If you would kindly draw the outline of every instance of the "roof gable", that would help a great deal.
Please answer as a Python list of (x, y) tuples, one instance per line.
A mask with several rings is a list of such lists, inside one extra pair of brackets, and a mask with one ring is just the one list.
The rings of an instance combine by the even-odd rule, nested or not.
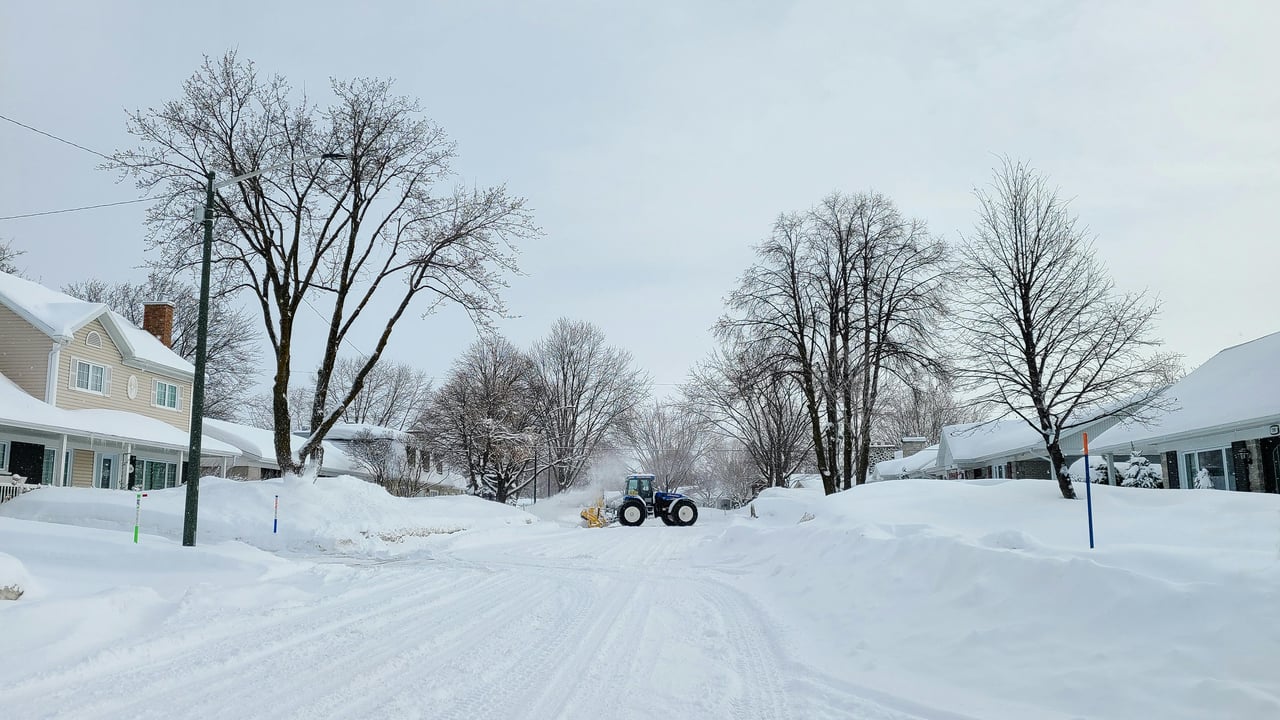
[(166, 346), (148, 332), (137, 327), (104, 304), (87, 302), (11, 274), (0, 272), (0, 302), (42, 332), (52, 338), (69, 340), (75, 333), (95, 319), (100, 320), (125, 362), (150, 370), (189, 379), (194, 376), (194, 366), (180, 355)]
[(76, 331), (108, 310), (105, 304), (86, 302), (15, 275), (0, 272), (0, 302), (43, 332), (53, 338), (70, 338)]

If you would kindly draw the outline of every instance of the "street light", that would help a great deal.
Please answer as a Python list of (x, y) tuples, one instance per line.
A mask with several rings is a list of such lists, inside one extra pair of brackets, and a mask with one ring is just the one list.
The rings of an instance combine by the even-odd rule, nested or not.
[(203, 240), (196, 354), (192, 393), (189, 444), (184, 480), (186, 487), (183, 532), (183, 546), (195, 546), (197, 521), (205, 373), (207, 354), (207, 334), (211, 254), (215, 190), (243, 181), (274, 170), (313, 160), (344, 160), (348, 155), (341, 153), (324, 153), (295, 159), (231, 178), (215, 184), (215, 173), (211, 170), (207, 172), (206, 200), (203, 218)]

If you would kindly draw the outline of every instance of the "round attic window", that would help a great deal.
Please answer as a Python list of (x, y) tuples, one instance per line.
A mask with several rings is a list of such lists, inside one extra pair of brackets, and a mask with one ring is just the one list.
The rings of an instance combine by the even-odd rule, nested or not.
[(97, 331), (92, 331), (87, 334), (85, 341), (87, 346), (98, 348), (102, 347), (102, 341), (101, 336)]

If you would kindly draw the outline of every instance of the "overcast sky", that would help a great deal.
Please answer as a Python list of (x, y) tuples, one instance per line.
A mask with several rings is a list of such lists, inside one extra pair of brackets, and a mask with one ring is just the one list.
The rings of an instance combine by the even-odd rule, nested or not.
[[(879, 190), (948, 241), (959, 241), (975, 222), (974, 186), (986, 183), (999, 154), (1026, 160), (1053, 179), (1097, 238), (1097, 247), (1123, 290), (1152, 289), (1165, 303), (1159, 334), (1194, 367), (1224, 347), (1280, 330), (1280, 245), (1276, 231), (1280, 192), (1280, 2), (967, 3), (753, 2), (122, 2), (7, 2), (0, 6), (0, 113), (103, 153), (130, 146), (124, 112), (172, 100), (203, 59), (232, 49), (323, 101), (330, 77), (389, 76), (458, 142), (460, 182), (507, 185), (530, 201), (545, 236), (523, 247), (523, 277), (513, 278), (507, 300), (518, 317), (500, 325), (509, 339), (526, 346), (561, 315), (593, 321), (668, 392), (713, 345), (708, 329), (778, 213), (808, 208), (831, 191)], [(114, 282), (143, 276), (143, 207), (129, 206), (0, 222), (0, 236), (28, 253), (19, 260), (28, 275), (54, 287), (93, 276)], [(138, 198), (133, 185), (96, 168), (100, 159), (0, 120), (0, 216)], [(475, 334), (460, 312), (406, 319), (389, 347), (392, 358), (441, 376)]]

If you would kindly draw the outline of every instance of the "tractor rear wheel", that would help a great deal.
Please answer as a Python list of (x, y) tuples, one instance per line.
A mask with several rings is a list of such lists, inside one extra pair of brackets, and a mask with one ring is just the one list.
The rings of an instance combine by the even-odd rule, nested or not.
[(698, 511), (696, 505), (692, 502), (686, 499), (675, 501), (667, 512), (674, 518), (676, 524), (682, 526), (691, 526), (696, 522), (698, 515)]
[(638, 526), (643, 523), (647, 515), (647, 510), (643, 502), (639, 501), (630, 501), (623, 504), (618, 513), (619, 522), (623, 525), (628, 526)]

